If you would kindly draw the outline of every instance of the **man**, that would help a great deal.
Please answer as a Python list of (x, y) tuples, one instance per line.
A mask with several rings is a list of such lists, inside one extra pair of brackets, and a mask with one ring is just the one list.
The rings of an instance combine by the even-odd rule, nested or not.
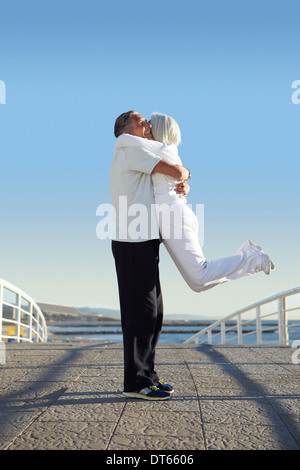
[[(183, 166), (169, 164), (160, 157), (144, 149), (136, 147), (130, 147), (117, 150), (112, 162), (110, 178), (110, 189), (112, 202), (116, 212), (116, 228), (112, 243), (112, 249), (115, 261), (118, 283), (123, 337), (124, 359), (124, 396), (152, 400), (163, 400), (168, 399), (174, 388), (160, 380), (155, 370), (155, 351), (161, 331), (163, 316), (163, 305), (158, 266), (159, 260), (159, 232), (156, 217), (153, 217), (154, 198), (151, 177), (152, 172), (160, 172), (168, 175), (183, 183), (177, 187), (177, 192), (187, 195), (188, 187), (184, 182), (189, 178), (189, 171)], [(126, 133), (143, 138), (152, 139), (150, 123), (136, 111), (130, 111), (121, 115), (116, 119), (114, 132), (116, 137)], [(134, 221), (134, 208), (145, 209), (146, 217), (140, 222), (144, 225), (138, 237), (130, 229)]]

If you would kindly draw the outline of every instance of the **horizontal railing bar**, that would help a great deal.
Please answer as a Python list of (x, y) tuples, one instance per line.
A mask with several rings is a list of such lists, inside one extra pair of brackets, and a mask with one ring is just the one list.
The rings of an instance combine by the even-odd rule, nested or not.
[[(278, 315), (278, 310), (270, 313), (266, 313), (262, 314), (261, 312), (260, 319), (262, 320), (266, 318), (271, 316)], [(252, 318), (254, 319), (247, 319), (247, 322), (251, 323), (251, 322), (255, 323), (256, 319), (257, 318)], [(242, 321), (246, 323), (246, 318), (245, 320)], [(256, 313), (254, 313), (252, 314), (256, 316)]]
[[(12, 336), (2, 335), (2, 338), (10, 339), (13, 340), (18, 339), (18, 336)], [(30, 339), (25, 337), (20, 337), (21, 342), (30, 342)]]
[(228, 333), (228, 332), (236, 330), (237, 326), (235, 325), (232, 326), (232, 327), (225, 329), (225, 332)]
[(35, 304), (35, 302), (30, 296), (26, 294), (20, 289), (14, 286), (8, 282), (3, 280), (4, 279), (0, 279), (0, 284), (2, 281), (4, 289), (10, 290), (11, 291), (16, 294), (17, 294), (23, 298), (24, 300), (29, 301), (29, 303)]
[(256, 321), (256, 317), (255, 319), (251, 319), (245, 320), (241, 319), (241, 322), (242, 326), (246, 326), (250, 325), (254, 323), (254, 325)]
[(271, 316), (278, 315), (279, 311), (277, 309), (277, 311), (270, 313), (261, 315), (260, 318), (263, 319)]
[(252, 330), (250, 331), (244, 331), (243, 333), (243, 337), (246, 336), (253, 335), (251, 334), (256, 334), (256, 330)]
[[(278, 326), (274, 327), (273, 327), (261, 329), (262, 334), (263, 333), (269, 331), (271, 332), (274, 331), (278, 330)], [(243, 334), (243, 336), (254, 334), (258, 333), (257, 332), (256, 329), (254, 330), (249, 331), (245, 330), (242, 330)], [(225, 329), (225, 333), (227, 333), (231, 332), (236, 333), (238, 329), (235, 327), (234, 329), (226, 330)], [(221, 332), (219, 332), (212, 336), (212, 338), (217, 336), (221, 335)], [(284, 324), (283, 326), (285, 326)], [(243, 329), (243, 326), (242, 327)]]
[(226, 344), (232, 341), (237, 339), (238, 337), (238, 335), (236, 335), (231, 338), (226, 339)]
[(7, 302), (3, 301), (2, 304), (5, 306), (12, 307), (10, 308), (18, 309), (18, 304), (14, 304)]
[(5, 318), (3, 318), (3, 322), (2, 322), (5, 326), (5, 323), (9, 323), (18, 324), (18, 320), (9, 319)]
[(274, 332), (278, 331), (278, 326), (277, 326), (273, 328), (269, 328), (263, 329), (261, 331), (262, 333), (267, 332)]
[(221, 336), (221, 332), (219, 333), (213, 334), (211, 337), (211, 339), (215, 338), (219, 336)]
[(286, 307), (285, 311), (288, 312), (298, 310), (300, 310), (300, 307), (296, 307), (288, 309)]

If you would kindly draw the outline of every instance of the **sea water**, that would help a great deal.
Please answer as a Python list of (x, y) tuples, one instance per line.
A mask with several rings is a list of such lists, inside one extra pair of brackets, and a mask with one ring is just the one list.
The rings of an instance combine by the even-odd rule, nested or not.
[[(53, 340), (66, 339), (70, 340), (73, 338), (77, 340), (81, 339), (113, 343), (122, 343), (123, 339), (120, 323), (111, 325), (95, 326), (70, 326), (48, 327), (49, 337), (49, 341)], [(187, 324), (173, 325), (171, 326), (167, 325), (163, 326), (159, 342), (162, 343), (183, 343), (205, 327), (204, 326), (194, 325)], [(266, 330), (263, 334), (263, 343), (268, 344), (278, 344), (278, 327), (277, 322), (268, 321), (270, 322), (262, 322), (262, 330)], [(255, 331), (255, 325), (250, 325), (243, 328), (243, 344), (248, 345), (257, 343)], [(294, 321), (288, 322), (292, 325), (289, 331), (289, 340), (290, 344), (294, 341), (300, 341), (300, 321)], [(237, 333), (234, 325), (232, 332), (226, 334), (226, 342), (229, 344), (238, 344)], [(218, 344), (221, 342), (220, 327), (216, 327), (213, 333), (213, 344)], [(205, 335), (199, 338), (199, 343), (208, 338)]]

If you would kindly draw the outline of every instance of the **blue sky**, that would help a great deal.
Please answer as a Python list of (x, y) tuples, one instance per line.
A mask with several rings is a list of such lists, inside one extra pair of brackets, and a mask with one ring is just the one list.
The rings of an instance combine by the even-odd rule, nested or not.
[(0, 54), (0, 79), (6, 83), (6, 105), (0, 105), (0, 148), (1, 170), (0, 205), (0, 276), (24, 290), (36, 300), (79, 306), (118, 306), (117, 284), (109, 240), (101, 241), (96, 237), (96, 209), (101, 204), (110, 202), (108, 181), (114, 142), (113, 129), (115, 118), (124, 111), (136, 109), (147, 118), (155, 111), (172, 115), (180, 124), (183, 142), (179, 149), (182, 160), (192, 173), (189, 203), (205, 205), (204, 252), (208, 259), (231, 255), (248, 237), (262, 246), (273, 256), (276, 268), (270, 277), (260, 274), (235, 281), (201, 294), (194, 293), (184, 283), (165, 251), (161, 250), (161, 278), (166, 314), (177, 313), (220, 317), (259, 299), (300, 285), (300, 273), (298, 248), (300, 229), (299, 204), (299, 138), (300, 106), (292, 103), (292, 82), (300, 79), (299, 42), (299, 2), (185, 1), (120, 2), (84, 1), (32, 1), (12, 0), (1, 5)]

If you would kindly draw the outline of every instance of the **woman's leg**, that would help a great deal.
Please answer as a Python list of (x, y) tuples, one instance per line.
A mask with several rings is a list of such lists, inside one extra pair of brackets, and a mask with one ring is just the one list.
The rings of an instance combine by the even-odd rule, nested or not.
[[(172, 236), (172, 229), (179, 235), (178, 227), (171, 227), (171, 232), (169, 237), (163, 237), (163, 241), (166, 248), (183, 277), (192, 290), (199, 292), (212, 288), (227, 281), (236, 279), (259, 272), (263, 269), (263, 254), (256, 246), (246, 242), (238, 251), (234, 256), (220, 258), (208, 261), (204, 256), (198, 238), (198, 228), (195, 214), (191, 211), (189, 207), (181, 205), (180, 209), (182, 217), (182, 236), (178, 238)], [(164, 231), (164, 235), (169, 235)], [(179, 219), (177, 217), (177, 224)]]

